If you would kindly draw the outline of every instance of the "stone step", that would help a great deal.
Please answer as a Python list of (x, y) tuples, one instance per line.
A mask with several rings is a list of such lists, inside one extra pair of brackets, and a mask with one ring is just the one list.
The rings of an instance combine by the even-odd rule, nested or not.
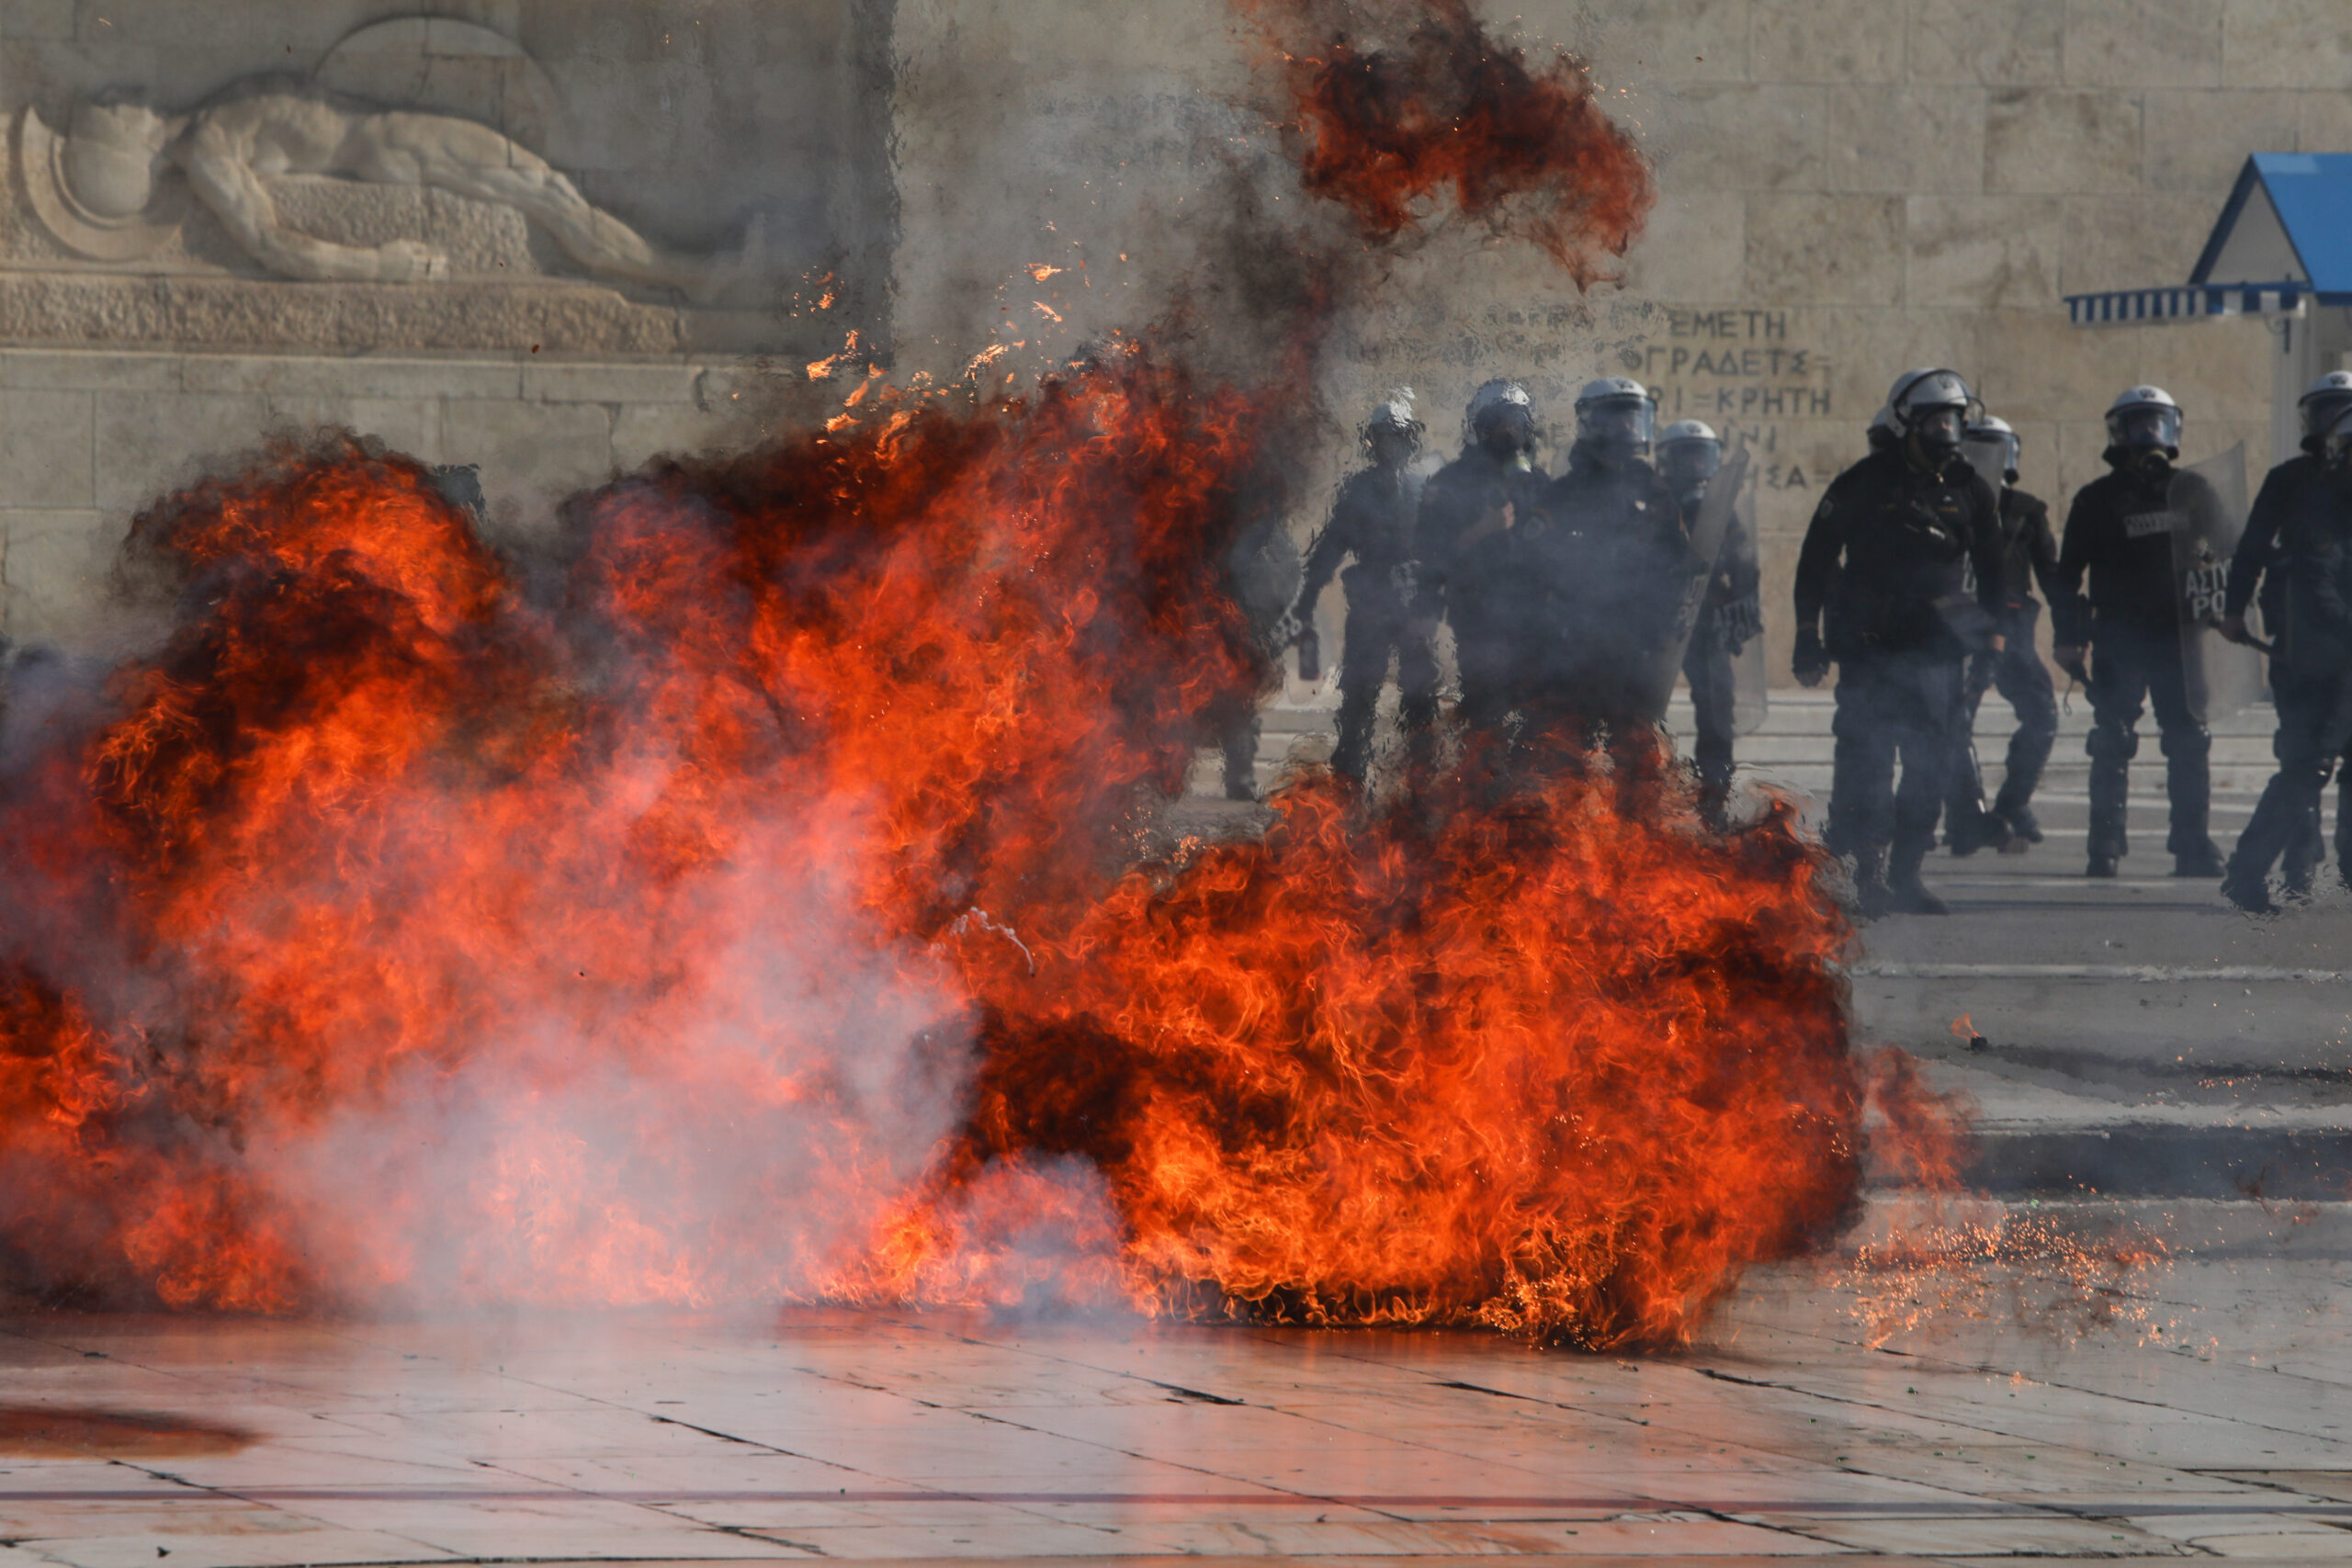
[(1962, 1178), (1973, 1190), (1995, 1197), (2109, 1195), (2126, 1198), (2311, 1201), (2341, 1200), (2352, 1194), (2352, 1109), (2340, 1084), (2243, 1070), (2227, 1081), (2110, 1075), (2101, 1079), (2069, 1079), (1999, 1058), (1923, 1060), (1927, 1080), (1940, 1091), (1960, 1094), (1970, 1107), (1973, 1150)]

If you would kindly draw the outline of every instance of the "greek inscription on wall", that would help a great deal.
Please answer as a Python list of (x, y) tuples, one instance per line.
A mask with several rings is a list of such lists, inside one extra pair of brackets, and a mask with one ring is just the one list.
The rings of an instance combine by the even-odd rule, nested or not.
[(1628, 344), (1620, 354), (1627, 370), (1658, 391), (1660, 422), (1696, 418), (1709, 423), (1727, 440), (1743, 439), (1756, 457), (1758, 482), (1767, 490), (1815, 490), (1828, 476), (1807, 469), (1792, 452), (1784, 452), (1780, 420), (1834, 418), (1829, 360), (1818, 349), (1791, 341), (1787, 310), (1736, 307), (1668, 310), (1661, 311), (1663, 329)]

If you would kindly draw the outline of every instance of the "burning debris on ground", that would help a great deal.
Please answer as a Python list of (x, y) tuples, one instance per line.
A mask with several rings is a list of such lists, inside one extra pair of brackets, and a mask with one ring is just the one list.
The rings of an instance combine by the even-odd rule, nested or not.
[[(486, 545), (440, 475), (347, 436), (282, 446), (143, 512), (128, 558), (177, 595), (173, 632), (18, 748), (0, 806), (10, 908), (0, 1251), (11, 1283), (51, 1301), (289, 1312), (437, 1301), (580, 1305), (816, 1298), (1088, 1304), (1272, 1321), (1479, 1324), (1582, 1346), (1678, 1343), (1750, 1264), (1789, 1256), (1835, 1231), (1856, 1197), (1863, 1097), (1834, 967), (1848, 929), (1788, 811), (1727, 832), (1702, 820), (1679, 772), (1544, 735), (1378, 803), (1311, 775), (1279, 797), (1270, 832), (1160, 865), (1126, 865), (1137, 801), (1176, 791), (1206, 714), (1263, 681), (1268, 655), (1212, 569), (1253, 509), (1276, 505), (1329, 299), (1326, 279), (1270, 300), (1287, 345), (1252, 383), (1201, 374), (1134, 343), (1092, 355), (1024, 399), (972, 405), (863, 380), (824, 428), (729, 458), (662, 462), (566, 502), (560, 563), (527, 572)], [(1444, 186), (1463, 217), (1534, 239), (1577, 277), (1630, 243), (1650, 195), (1641, 163), (1567, 62), (1532, 70), (1454, 7), (1436, 8), (1384, 52), (1310, 7), (1269, 25), (1322, 51), (1293, 59), (1306, 183), (1376, 239), (1408, 230)], [(1471, 101), (1490, 114), (1465, 143), (1446, 130)], [(1283, 278), (1314, 275), (1310, 224)]]

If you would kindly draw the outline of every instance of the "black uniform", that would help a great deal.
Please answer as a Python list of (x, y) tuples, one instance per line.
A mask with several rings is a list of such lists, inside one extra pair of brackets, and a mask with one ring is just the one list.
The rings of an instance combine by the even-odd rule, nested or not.
[[(1229, 553), (1227, 565), (1230, 588), (1267, 657), (1270, 670), (1278, 666), (1273, 635), (1294, 598), (1300, 576), (1298, 552), (1281, 514), (1270, 508), (1242, 529)], [(1228, 798), (1255, 798), (1255, 765), (1260, 732), (1259, 703), (1264, 692), (1224, 694), (1211, 704), (1205, 718), (1222, 752), (1224, 782)]]
[(2054, 639), (2061, 645), (2088, 646), (2093, 725), (2086, 747), (2091, 760), (2089, 853), (2094, 861), (2129, 852), (2125, 829), (2130, 761), (2139, 747), (2136, 726), (2145, 703), (2153, 705), (2160, 728), (2171, 810), (2168, 848), (2175, 856), (2218, 859), (2207, 831), (2210, 813), (2209, 733), (2190, 710), (2187, 692), (2171, 531), (2182, 487), (2204, 486), (2202, 477), (2178, 471), (2159, 454), (2134, 454), (2111, 446), (2105, 455), (2113, 469), (2077, 492), (2070, 511), (2052, 592)]
[[(1328, 524), (1309, 547), (1297, 614), (1309, 622), (1321, 592), (1338, 571), (1346, 592), (1347, 614), (1339, 678), (1340, 699), (1331, 764), (1335, 771), (1361, 781), (1366, 774), (1376, 702), (1394, 651), (1400, 691), (1399, 726), (1410, 736), (1426, 730), (1435, 715), (1438, 671), (1428, 639), (1411, 630), (1412, 547), (1422, 485), (1405, 469), (1372, 468), (1351, 475), (1340, 487)], [(1354, 563), (1340, 573), (1340, 563), (1351, 556)]]
[(1671, 666), (1673, 627), (1687, 571), (1688, 547), (1679, 505), (1657, 472), (1640, 458), (1606, 459), (1583, 444), (1571, 450), (1568, 470), (1550, 486), (1539, 514), (1517, 533), (1527, 618), (1521, 629), (1522, 679), (1514, 702), (1537, 724), (1583, 735), (1603, 726), (1616, 738), (1653, 729), (1658, 717), (1646, 693), (1663, 685), (1657, 676)]
[[(2231, 856), (2223, 890), (2241, 906), (2267, 907), (2266, 881), (2271, 864), (2315, 823), (2326, 780), (2352, 746), (2352, 472), (2312, 463), (2312, 467), (2282, 481), (2275, 513), (2262, 520), (2273, 537), (2270, 576), (2278, 579), (2280, 613), (2272, 620), (2280, 653), (2272, 669), (2279, 721), (2274, 747), (2279, 764)], [(2352, 881), (2352, 832), (2339, 811), (2336, 840), (2339, 866)], [(2225, 607), (2238, 597), (2235, 561)]]
[[(2041, 606), (2031, 592), (2037, 585), (2052, 599), (2059, 552), (2044, 502), (2013, 487), (2003, 487), (1997, 498), (2002, 547), (2002, 602), (1997, 619), (2004, 649), (1977, 653), (1971, 659), (1963, 697), (1964, 720), (1970, 730), (1987, 689), (1996, 689), (2011, 706), (2018, 724), (2007, 746), (2005, 778), (1991, 809), (2012, 830), (2030, 814), (2030, 804), (2053, 748), (2059, 715), (2053, 682), (2036, 648), (2036, 629)], [(1961, 834), (1966, 814), (1980, 805), (1972, 761), (1956, 783), (1947, 817), (1947, 834)]]
[[(2225, 615), (2245, 616), (2249, 606), (2259, 604), (2264, 627), (2275, 637), (2285, 622), (2286, 575), (2279, 537), (2286, 519), (2300, 503), (2302, 491), (2327, 472), (2307, 437), (2304, 452), (2273, 468), (2266, 477), (2250, 511), (2227, 573), (2223, 604)], [(2315, 802), (2310, 818), (2291, 837), (2283, 853), (2285, 879), (2290, 893), (2308, 894), (2325, 852), (2318, 807)], [(2281, 755), (2290, 728), (2301, 721), (2294, 709), (2308, 694), (2287, 663), (2274, 651), (2269, 666), (2269, 684), (2280, 728), (2274, 737), (2274, 755)], [(2338, 834), (2346, 834), (2352, 814), (2352, 770), (2346, 769), (2339, 786)]]
[(1531, 616), (1515, 524), (1532, 519), (1542, 510), (1546, 481), (1542, 471), (1521, 458), (1501, 457), (1485, 447), (1471, 446), (1424, 483), (1413, 549), (1417, 573), (1415, 615), (1431, 620), (1442, 613), (1453, 629), (1461, 689), (1460, 717), (1474, 734), (1498, 730), (1518, 697), (1520, 679), (1518, 636)]
[[(1735, 511), (1684, 656), (1682, 670), (1690, 686), (1696, 728), (1694, 756), (1704, 795), (1719, 804), (1727, 797), (1733, 773), (1736, 693), (1733, 661), (1749, 639), (1761, 635), (1760, 565), (1756, 536), (1746, 520)], [(1695, 519), (1696, 504), (1685, 509), (1683, 523), (1686, 535)]]
[[(1800, 655), (1816, 649), (1838, 664), (1829, 843), (1835, 852), (1856, 853), (1869, 865), (1892, 844), (1898, 864), (1913, 871), (1930, 845), (1960, 747), (1965, 655), (1982, 647), (2003, 601), (1996, 497), (1982, 478), (1955, 455), (1937, 472), (1921, 468), (1897, 445), (1863, 458), (1830, 482), (1815, 512), (1799, 555), (1794, 592)], [(1973, 601), (1963, 588), (1971, 567), (1977, 584)], [(1899, 792), (1893, 780), (1898, 753), (1903, 767)]]

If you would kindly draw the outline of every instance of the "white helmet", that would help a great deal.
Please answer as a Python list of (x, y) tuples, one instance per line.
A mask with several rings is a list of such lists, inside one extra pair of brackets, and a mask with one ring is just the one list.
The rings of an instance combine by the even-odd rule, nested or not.
[(1576, 400), (1579, 443), (1630, 457), (1648, 452), (1650, 446), (1657, 400), (1643, 383), (1627, 377), (1605, 377), (1588, 382), (1580, 390)]
[(2020, 442), (2013, 427), (2006, 421), (1996, 416), (1986, 415), (1967, 426), (1963, 438), (1963, 449), (1973, 466), (1977, 468), (1997, 490), (2001, 483), (2016, 483)]
[(1398, 394), (1375, 404), (1361, 427), (1361, 433), (1367, 440), (1377, 431), (1392, 431), (1419, 438), (1423, 429), (1421, 423), (1415, 417), (1409, 400)]
[(1975, 400), (1964, 379), (1955, 371), (1939, 367), (1923, 367), (1907, 371), (1894, 381), (1888, 393), (1885, 411), (1892, 427), (1899, 434), (1909, 434), (1933, 411), (1946, 408), (1960, 410), (1963, 419)]
[(2352, 407), (2352, 371), (2334, 370), (2320, 376), (2299, 400), (2298, 406), (2306, 436), (2324, 435), (2333, 423), (2335, 414), (2346, 407)]
[(1921, 451), (1935, 454), (1939, 464), (1960, 452), (1967, 416), (1975, 400), (1965, 381), (1954, 371), (1939, 367), (1925, 367), (1905, 372), (1891, 387), (1886, 402), (1893, 429), (1899, 438), (1915, 443)]
[(1722, 467), (1722, 442), (1711, 426), (1694, 419), (1671, 423), (1657, 436), (1656, 453), (1659, 473), (1687, 506)]
[(2153, 384), (2129, 387), (2113, 400), (2105, 415), (2110, 446), (2140, 450), (2160, 450), (2177, 457), (2182, 424), (2182, 410), (2169, 393)]

